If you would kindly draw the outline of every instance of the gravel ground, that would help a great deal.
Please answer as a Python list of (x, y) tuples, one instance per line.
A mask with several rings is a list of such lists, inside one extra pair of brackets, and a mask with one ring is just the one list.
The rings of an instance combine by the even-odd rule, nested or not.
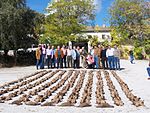
[[(126, 60), (121, 60), (121, 67), (125, 69), (122, 70), (120, 71), (117, 71), (117, 74), (122, 78), (124, 82), (128, 84), (128, 85), (131, 90), (133, 89), (133, 91), (132, 93), (138, 96), (139, 98), (140, 96), (143, 101), (144, 99), (145, 107), (138, 107), (133, 106), (131, 102), (127, 100), (126, 96), (125, 95), (121, 90), (117, 81), (111, 76), (111, 80), (112, 80), (115, 86), (118, 91), (121, 98), (125, 104), (124, 106), (120, 107), (115, 106), (114, 108), (97, 108), (94, 106), (82, 108), (78, 107), (68, 107), (50, 106), (46, 107), (36, 106), (31, 106), (23, 105), (19, 106), (15, 105), (11, 105), (6, 103), (0, 103), (0, 112), (3, 113), (35, 113), (33, 112), (40, 113), (81, 113), (85, 112), (96, 113), (150, 113), (150, 87), (149, 89), (150, 84), (150, 80), (147, 80), (148, 76), (146, 70), (147, 64), (148, 66), (148, 61), (135, 61), (135, 64), (130, 64), (130, 62)], [(33, 73), (37, 71), (35, 67), (33, 66), (29, 66), (27, 67), (23, 67), (5, 68), (1, 68), (0, 71), (0, 85), (2, 85), (4, 83), (12, 81), (22, 77)], [(113, 103), (111, 99), (106, 97), (110, 97), (110, 94), (106, 85), (106, 81), (104, 80), (104, 87), (105, 95), (108, 103)], [(90, 102), (94, 103), (91, 105), (94, 105), (95, 101), (95, 91), (95, 85), (93, 85), (92, 101)], [(67, 99), (67, 98), (71, 92), (68, 92), (64, 100)], [(95, 82), (97, 81), (95, 76), (93, 79), (94, 83)], [(82, 94), (83, 90), (83, 88), (82, 88), (80, 93)], [(84, 82), (83, 86), (84, 86), (86, 82)], [(104, 78), (104, 76), (102, 76), (103, 80)], [(87, 76), (85, 79), (87, 80)], [(74, 88), (70, 89), (71, 90)]]

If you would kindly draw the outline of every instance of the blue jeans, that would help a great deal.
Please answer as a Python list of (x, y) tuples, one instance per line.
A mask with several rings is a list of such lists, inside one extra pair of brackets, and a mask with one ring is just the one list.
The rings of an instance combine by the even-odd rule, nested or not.
[(99, 67), (99, 61), (98, 56), (94, 56), (94, 60), (96, 65), (97, 70)]
[(48, 56), (47, 54), (47, 62), (48, 70), (50, 67), (51, 59), (49, 54)]
[(41, 60), (40, 69), (44, 69), (45, 60), (45, 56), (47, 55), (43, 54), (42, 55)]
[(108, 56), (108, 59), (109, 69), (114, 69), (115, 65), (114, 67), (114, 56)]
[(40, 59), (37, 59), (36, 66), (37, 70), (40, 64)]
[(114, 57), (114, 63), (115, 67), (113, 68), (117, 69), (120, 69), (120, 59), (118, 57)]
[(130, 55), (130, 61), (133, 65), (134, 57), (133, 55)]
[(147, 70), (147, 72), (150, 78), (150, 67), (148, 67)]

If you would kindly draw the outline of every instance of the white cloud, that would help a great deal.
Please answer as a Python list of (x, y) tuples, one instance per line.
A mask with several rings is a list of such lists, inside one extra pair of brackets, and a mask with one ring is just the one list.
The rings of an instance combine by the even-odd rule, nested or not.
[(96, 5), (96, 11), (99, 12), (101, 11), (102, 7), (102, 1), (104, 0), (94, 0), (94, 4)]

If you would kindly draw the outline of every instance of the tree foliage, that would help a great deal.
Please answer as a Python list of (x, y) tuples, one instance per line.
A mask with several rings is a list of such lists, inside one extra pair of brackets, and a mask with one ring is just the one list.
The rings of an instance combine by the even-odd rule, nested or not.
[[(149, 2), (145, 0), (115, 0), (115, 1), (112, 5), (109, 11), (110, 11), (110, 20), (111, 26), (115, 31), (117, 34), (115, 38), (119, 35), (121, 42), (123, 42), (123, 38), (125, 42), (130, 44), (138, 44), (136, 43), (137, 41), (139, 46), (145, 46), (146, 42), (150, 39), (150, 2)], [(150, 45), (150, 43), (147, 44)], [(149, 49), (150, 51), (150, 48)]]
[(93, 3), (93, 0), (60, 0), (57, 2), (52, 2), (49, 6), (47, 10), (49, 14), (46, 19), (45, 30), (45, 34), (43, 37), (46, 39), (50, 39), (50, 42), (57, 43), (65, 43), (69, 41), (75, 40), (76, 36), (75, 35), (81, 32), (81, 30), (85, 28), (85, 25), (91, 24), (94, 19), (95, 15), (94, 14), (94, 9), (95, 7)]
[(14, 49), (31, 47), (31, 43), (36, 43), (35, 37), (36, 39), (37, 37), (38, 30), (36, 30), (36, 27), (42, 22), (43, 16), (32, 10), (27, 7), (26, 8), (26, 4), (25, 0), (1, 0), (0, 3), (0, 41), (1, 49), (7, 50)]

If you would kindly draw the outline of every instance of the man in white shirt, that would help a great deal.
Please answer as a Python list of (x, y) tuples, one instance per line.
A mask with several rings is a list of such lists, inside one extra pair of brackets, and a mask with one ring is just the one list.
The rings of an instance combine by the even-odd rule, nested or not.
[(106, 56), (108, 59), (109, 68), (110, 70), (114, 69), (114, 49), (110, 47), (112, 46), (108, 46), (108, 48), (106, 52)]
[(50, 63), (51, 57), (50, 59), (51, 50), (49, 45), (47, 49), (46, 50), (47, 63), (48, 69), (50, 68)]
[(53, 45), (50, 52), (50, 56), (51, 60), (50, 59), (51, 63), (51, 68), (53, 68), (54, 67), (55, 69), (55, 52), (54, 47)]
[(72, 50), (69, 46), (67, 49), (67, 60), (68, 68), (71, 68), (72, 66)]

